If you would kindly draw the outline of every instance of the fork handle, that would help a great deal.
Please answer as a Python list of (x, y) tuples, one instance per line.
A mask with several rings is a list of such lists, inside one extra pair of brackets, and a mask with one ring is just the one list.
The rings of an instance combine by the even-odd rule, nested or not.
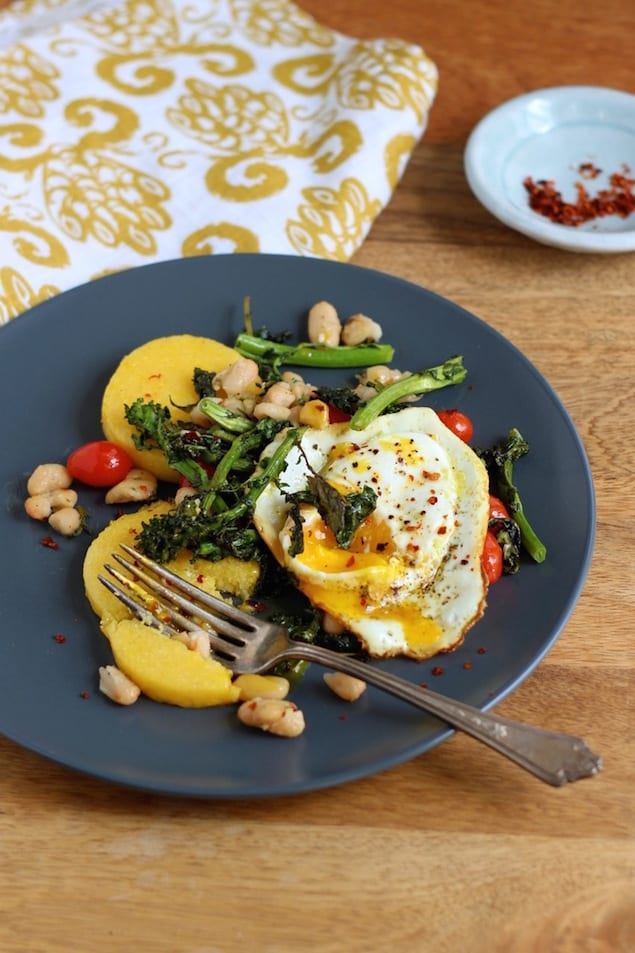
[(591, 751), (583, 739), (510, 720), (475, 708), (418, 686), (406, 680), (349, 657), (315, 645), (303, 644), (297, 656), (359, 678), (435, 716), (468, 734), (504, 755), (540, 779), (554, 786), (561, 786), (569, 782), (595, 775), (601, 768), (601, 757)]

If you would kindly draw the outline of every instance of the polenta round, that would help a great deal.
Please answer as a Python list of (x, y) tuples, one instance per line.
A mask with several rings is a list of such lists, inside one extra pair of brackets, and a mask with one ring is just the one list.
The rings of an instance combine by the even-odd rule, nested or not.
[(164, 481), (178, 482), (179, 474), (166, 463), (164, 455), (158, 450), (137, 450), (131, 437), (135, 431), (125, 419), (124, 406), (133, 404), (139, 397), (156, 402), (171, 409), (173, 405), (186, 406), (196, 403), (198, 398), (193, 385), (193, 372), (196, 367), (215, 372), (221, 371), (241, 357), (236, 351), (213, 339), (184, 334), (156, 338), (133, 350), (123, 358), (111, 377), (104, 392), (101, 409), (101, 425), (106, 438), (127, 450), (137, 466), (148, 470)]

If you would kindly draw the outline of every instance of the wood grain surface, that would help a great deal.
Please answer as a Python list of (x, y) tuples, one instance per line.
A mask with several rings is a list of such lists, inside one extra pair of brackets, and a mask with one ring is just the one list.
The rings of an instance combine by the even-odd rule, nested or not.
[(597, 540), (592, 566), (578, 605), (558, 642), (538, 668), (497, 710), (508, 716), (583, 735), (605, 760), (599, 777), (553, 790), (461, 735), (407, 764), (342, 787), (292, 798), (212, 803), (136, 793), (83, 777), (0, 740), (0, 949), (5, 953), (111, 953), (137, 950), (155, 953), (299, 953), (504, 953), (628, 953), (635, 950), (635, 889), (633, 736), (635, 455), (633, 444), (635, 255), (576, 255), (543, 247), (497, 223), (472, 197), (462, 171), (463, 148), (471, 128), (490, 108), (516, 94), (553, 84), (584, 83), (635, 91), (632, 45), (635, 16), (628, 0), (583, 4), (569, 0), (487, 0), (304, 0), (302, 6), (324, 23), (353, 36), (395, 36), (422, 44), (440, 68), (440, 86), (428, 129), (392, 199), (357, 256), (355, 262), (414, 281), (460, 304), (496, 328), (521, 349), (553, 385), (573, 417), (589, 455), (597, 493)]

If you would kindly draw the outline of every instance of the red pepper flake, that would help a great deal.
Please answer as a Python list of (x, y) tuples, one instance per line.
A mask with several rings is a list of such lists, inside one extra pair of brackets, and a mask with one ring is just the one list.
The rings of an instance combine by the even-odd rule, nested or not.
[(247, 599), (246, 604), (253, 608), (255, 612), (263, 612), (267, 607), (266, 603), (252, 599)]
[(483, 647), (479, 647), (477, 650), (477, 654), (481, 655), (486, 654), (486, 649)]
[(443, 525), (437, 529), (437, 534), (440, 535), (445, 535), (447, 532), (447, 527)]
[(419, 684), (422, 689), (426, 689), (428, 688), (428, 684), (424, 682)]
[(436, 677), (437, 677), (443, 674), (445, 669), (441, 666), (436, 666), (432, 669), (431, 674)]
[(581, 163), (578, 169), (578, 173), (585, 179), (596, 179), (602, 172), (602, 170), (598, 168), (591, 162)]
[(349, 568), (353, 566), (354, 566), (356, 561), (354, 556), (350, 556), (346, 563), (346, 567)]
[[(575, 182), (577, 197), (574, 203), (565, 202), (561, 193), (556, 187), (553, 180), (538, 180), (536, 183), (530, 175), (525, 178), (523, 184), (528, 194), (529, 205), (533, 210), (559, 224), (576, 227), (589, 221), (609, 215), (616, 215), (625, 218), (635, 210), (635, 178), (630, 176), (631, 169), (624, 164), (621, 171), (612, 173), (609, 177), (609, 188), (601, 189), (592, 197), (581, 182)], [(594, 178), (602, 171), (595, 168), (592, 163), (584, 163), (578, 169), (579, 174), (585, 179)]]
[(59, 543), (50, 536), (46, 536), (41, 538), (40, 542), (42, 546), (55, 550), (59, 550)]
[(84, 700), (89, 698), (90, 696), (88, 691), (83, 691), (78, 694), (80, 694), (80, 698), (84, 699)]
[(204, 582), (204, 577), (203, 573), (199, 573), (196, 578), (197, 583), (199, 583), (200, 584)]
[(344, 714), (340, 714), (338, 717), (340, 721), (345, 721), (348, 719), (348, 715)]
[(64, 634), (60, 633), (55, 633), (52, 637), (52, 638), (55, 642), (59, 644), (63, 644), (66, 640), (66, 636)]
[(470, 670), (472, 667), (472, 662), (468, 660), (463, 663), (463, 668), (466, 670)]
[(156, 373), (151, 374), (148, 379), (152, 380), (153, 379), (161, 379), (162, 377), (162, 373), (158, 372), (154, 372)]

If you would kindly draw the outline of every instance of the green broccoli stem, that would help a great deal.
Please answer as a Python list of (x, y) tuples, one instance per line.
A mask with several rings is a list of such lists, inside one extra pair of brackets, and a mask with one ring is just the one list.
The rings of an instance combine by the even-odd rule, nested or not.
[(546, 557), (546, 547), (534, 531), (525, 514), (522, 502), (518, 491), (513, 482), (513, 459), (510, 457), (504, 461), (499, 470), (497, 484), (498, 494), (507, 507), (511, 517), (519, 527), (522, 544), (527, 552), (535, 562), (542, 563)]
[(479, 452), (487, 466), (494, 492), (504, 503), (520, 531), (522, 545), (534, 561), (541, 563), (546, 557), (546, 548), (533, 529), (525, 515), (520, 495), (513, 481), (513, 469), (515, 462), (529, 451), (529, 445), (517, 428), (512, 428), (504, 439), (498, 443), (489, 451)]
[(410, 396), (419, 395), (454, 384), (461, 383), (467, 375), (462, 356), (455, 356), (448, 359), (442, 364), (402, 378), (384, 387), (372, 398), (358, 409), (353, 416), (349, 425), (352, 430), (363, 430), (387, 408), (392, 404)]
[(247, 499), (249, 505), (253, 506), (261, 494), (268, 485), (279, 477), (286, 467), (288, 455), (293, 447), (299, 444), (308, 427), (297, 427), (289, 430), (267, 462), (262, 472), (250, 480), (248, 484)]
[[(277, 479), (285, 468), (289, 452), (301, 439), (307, 428), (291, 428), (274, 452), (261, 473), (247, 482), (245, 497), (238, 504), (217, 514), (216, 518), (222, 521), (230, 521), (240, 517), (252, 509), (261, 494), (270, 482)], [(232, 468), (233, 454), (236, 445), (241, 444), (237, 451), (237, 455), (243, 454), (245, 447), (245, 441), (243, 437), (238, 437), (232, 448), (224, 458), (212, 477), (212, 484), (203, 501), (203, 510), (208, 513), (213, 507), (216, 501), (216, 494)]]
[(295, 346), (272, 341), (242, 332), (236, 339), (233, 346), (242, 356), (258, 361), (262, 360), (307, 367), (346, 368), (362, 367), (389, 363), (394, 355), (394, 348), (387, 344), (363, 344), (352, 346), (328, 346), (304, 342)]
[(217, 403), (213, 398), (207, 397), (201, 400), (198, 405), (198, 409), (211, 420), (220, 425), (224, 431), (233, 434), (241, 434), (251, 431), (255, 426), (254, 422), (245, 416), (234, 412)]

